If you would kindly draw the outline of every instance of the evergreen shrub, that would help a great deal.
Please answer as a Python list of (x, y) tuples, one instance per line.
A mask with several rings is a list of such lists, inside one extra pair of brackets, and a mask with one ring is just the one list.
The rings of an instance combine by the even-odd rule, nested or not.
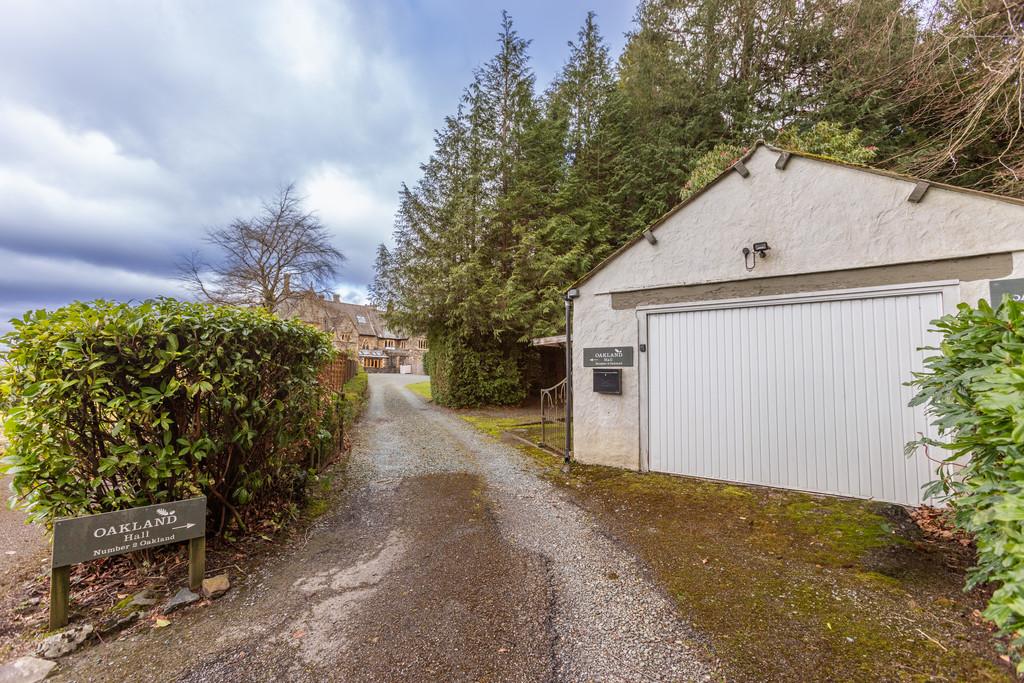
[(271, 517), (302, 495), (305, 472), (315, 451), (333, 440), (332, 429), (338, 429), (340, 408), (318, 383), (320, 368), (334, 356), (328, 337), (304, 323), (280, 319), (263, 311), (159, 299), (131, 305), (100, 301), (72, 304), (51, 312), (37, 310), (13, 321), (14, 329), (1, 340), (5, 346), (0, 364), (0, 400), (10, 443), (0, 468), (13, 476), (14, 502), (25, 510), (32, 521), (50, 524), (59, 517), (97, 513), (206, 494), (209, 499), (212, 527), (223, 532), (230, 522)]
[(431, 333), (429, 338), (431, 391), (434, 403), (449, 407), (473, 407), (485, 405), (513, 405), (522, 402), (527, 395), (519, 357), (495, 342), (476, 340), (472, 343), (453, 333)]
[(979, 560), (969, 575), (968, 588), (990, 581), (998, 585), (984, 613), (1005, 635), (1011, 635), (1018, 653), (1024, 643), (1024, 304), (1007, 299), (997, 310), (982, 300), (977, 308), (961, 303), (957, 313), (940, 318), (934, 323), (943, 336), (938, 352), (925, 360), (926, 371), (917, 375), (913, 383), (917, 390), (913, 405), (926, 403), (943, 440), (921, 439), (908, 445), (909, 453), (926, 446), (949, 451), (939, 477), (927, 492), (945, 497), (954, 514), (956, 524), (975, 538)]

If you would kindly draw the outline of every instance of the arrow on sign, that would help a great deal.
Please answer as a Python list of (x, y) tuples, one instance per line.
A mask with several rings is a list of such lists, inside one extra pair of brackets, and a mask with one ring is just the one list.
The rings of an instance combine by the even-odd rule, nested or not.
[(188, 529), (196, 525), (194, 524), (196, 523), (188, 523), (188, 524), (175, 527), (172, 527), (172, 530), (183, 529)]

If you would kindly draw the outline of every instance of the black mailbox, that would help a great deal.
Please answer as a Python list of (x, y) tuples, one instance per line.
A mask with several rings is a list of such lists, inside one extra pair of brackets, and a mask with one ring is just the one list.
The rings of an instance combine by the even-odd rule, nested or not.
[(593, 371), (593, 391), (597, 393), (621, 395), (621, 369), (603, 369), (595, 368)]

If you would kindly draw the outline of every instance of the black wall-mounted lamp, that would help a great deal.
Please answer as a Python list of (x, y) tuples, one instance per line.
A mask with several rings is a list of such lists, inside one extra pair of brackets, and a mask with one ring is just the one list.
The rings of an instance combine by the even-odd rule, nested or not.
[(762, 259), (767, 258), (767, 253), (771, 248), (767, 242), (756, 242), (750, 247), (744, 247), (742, 251), (745, 267), (748, 272), (753, 270), (756, 265), (756, 260), (759, 255)]

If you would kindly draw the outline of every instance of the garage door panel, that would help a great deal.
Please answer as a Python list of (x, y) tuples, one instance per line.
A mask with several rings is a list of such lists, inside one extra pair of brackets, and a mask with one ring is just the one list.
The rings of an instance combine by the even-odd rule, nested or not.
[(925, 459), (905, 459), (902, 446), (921, 432), (934, 436), (922, 408), (907, 408), (913, 390), (902, 385), (922, 366), (922, 345), (935, 344), (934, 333), (928, 331), (929, 321), (942, 314), (941, 293), (932, 292), (648, 314), (648, 444), (650, 468), (656, 470), (703, 477), (918, 504), (921, 485), (933, 477)]

